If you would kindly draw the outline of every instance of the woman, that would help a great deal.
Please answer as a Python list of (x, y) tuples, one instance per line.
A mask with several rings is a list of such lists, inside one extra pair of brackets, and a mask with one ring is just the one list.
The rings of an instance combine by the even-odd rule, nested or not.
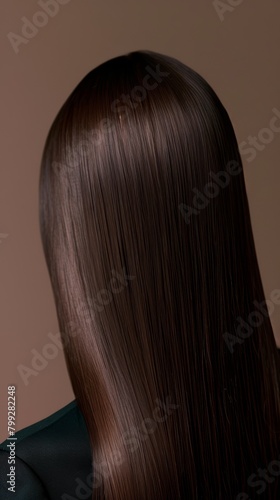
[[(176, 499), (250, 499), (262, 493), (269, 500), (279, 498), (280, 450), (280, 408), (279, 359), (259, 270), (252, 231), (241, 158), (233, 128), (227, 113), (216, 94), (200, 75), (174, 58), (147, 51), (138, 51), (109, 60), (86, 75), (69, 96), (52, 124), (44, 149), (40, 180), (40, 221), (43, 246), (50, 275), (69, 374), (76, 399), (32, 429), (19, 431), (17, 447), (20, 467), (28, 468), (30, 492), (12, 497), (30, 500), (84, 498), (113, 500)], [(8, 453), (2, 443), (2, 462)], [(274, 292), (275, 303), (280, 297)]]

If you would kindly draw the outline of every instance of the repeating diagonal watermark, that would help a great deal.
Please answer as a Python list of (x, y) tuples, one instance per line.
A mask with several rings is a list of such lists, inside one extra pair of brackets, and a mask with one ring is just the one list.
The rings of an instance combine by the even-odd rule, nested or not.
[(243, 0), (229, 0), (225, 1), (217, 0), (213, 0), (212, 4), (221, 22), (225, 21), (225, 16), (227, 13), (231, 13), (239, 6), (245, 1)]
[(193, 215), (199, 215), (203, 209), (205, 209), (213, 198), (215, 198), (219, 195), (220, 191), (228, 186), (230, 182), (231, 176), (235, 176), (242, 172), (242, 167), (239, 162), (232, 160), (226, 164), (226, 169), (218, 172), (217, 173), (210, 171), (209, 175), (213, 180), (206, 184), (203, 189), (203, 193), (196, 188), (192, 188), (192, 190), (195, 194), (194, 198), (193, 196), (192, 206), (187, 205), (184, 203), (180, 203), (178, 206), (181, 213), (185, 220), (186, 224), (190, 224)]
[(252, 500), (256, 498), (255, 494), (260, 495), (266, 491), (268, 485), (275, 482), (276, 477), (280, 476), (280, 454), (277, 460), (272, 460), (268, 465), (267, 469), (263, 469), (259, 468), (256, 473), (250, 475), (247, 480), (247, 485), (254, 489), (254, 495), (253, 497), (248, 494), (244, 492), (240, 492), (236, 497), (236, 500)]
[(128, 286), (128, 283), (136, 278), (136, 276), (126, 274), (124, 266), (121, 273), (114, 270), (111, 270), (112, 277), (106, 289), (100, 289), (95, 297), (87, 296), (87, 301), (81, 303), (78, 307), (78, 312), (82, 314), (86, 321), (88, 316), (91, 322), (91, 310), (99, 312), (103, 311), (105, 306), (111, 302), (114, 294), (120, 293), (124, 288)]
[[(207, 207), (211, 200), (219, 195), (221, 189), (223, 189), (229, 185), (231, 176), (235, 176), (242, 172), (242, 167), (236, 160), (232, 160), (227, 163), (225, 170), (215, 173), (211, 171), (209, 175), (213, 180), (206, 184), (203, 189), (203, 193), (196, 188), (192, 188), (192, 190), (195, 195), (191, 206), (184, 203), (179, 203), (179, 209), (183, 216), (187, 224), (190, 224), (193, 215), (199, 215), (202, 210)], [(247, 141), (242, 141), (239, 145), (240, 155), (250, 155), (245, 158), (248, 162), (252, 162), (257, 155), (257, 152), (265, 149), (266, 145), (272, 142), (276, 134), (280, 132), (280, 125), (276, 125), (276, 121), (280, 119), (280, 112), (275, 106), (272, 110), (274, 116), (269, 120), (269, 127), (265, 127), (259, 130), (257, 136), (248, 136)]]
[[(263, 323), (264, 317), (268, 317), (271, 316), (275, 309), (275, 305), (280, 305), (280, 289), (274, 289), (270, 295), (270, 300), (266, 300), (263, 302), (259, 302), (255, 300), (253, 302), (256, 307), (257, 308), (248, 315), (247, 322), (240, 316), (236, 318), (237, 324), (235, 330), (236, 334), (235, 335), (228, 332), (223, 333), (223, 337), (230, 352), (233, 353), (234, 351), (234, 346), (237, 344), (243, 344), (244, 340), (250, 337), (253, 333), (255, 328), (257, 328)], [(264, 308), (266, 303), (267, 308), (268, 309)]]
[[(172, 413), (181, 406), (170, 401), (170, 396), (167, 396), (165, 403), (158, 398), (155, 400), (156, 406), (152, 413), (152, 418), (150, 417), (144, 418), (138, 427), (133, 426), (121, 436), (121, 443), (123, 447), (130, 454), (134, 453), (140, 447), (142, 442), (146, 441), (151, 435), (155, 433), (158, 427), (159, 423), (165, 422)], [(75, 490), (75, 496), (66, 492), (60, 496), (61, 500), (83, 500), (91, 498), (93, 489), (99, 488), (101, 486), (103, 479), (109, 477), (110, 473), (107, 460), (102, 462), (94, 462), (93, 467), (93, 472), (87, 475), (86, 482), (79, 477), (75, 478), (76, 487)], [(125, 458), (119, 449), (108, 458), (111, 465), (119, 466), (123, 463)]]
[[(69, 181), (69, 169), (74, 169), (78, 167), (83, 159), (89, 155), (93, 146), (100, 144), (105, 134), (111, 133), (115, 130), (116, 126), (115, 122), (111, 118), (105, 117), (101, 119), (96, 127), (90, 130), (82, 132), (80, 139), (74, 148), (67, 146), (65, 152), (65, 160), (61, 161), (53, 160), (52, 165), (55, 171), (59, 174), (63, 174), (66, 182)], [(145, 66), (146, 73), (142, 80), (142, 85), (137, 84), (133, 87), (129, 94), (122, 94), (110, 104), (110, 109), (113, 114), (118, 114), (121, 126), (123, 126), (126, 120), (131, 114), (147, 97), (149, 92), (155, 90), (158, 86), (170, 73), (162, 70), (159, 63), (155, 67)]]
[(14, 32), (10, 32), (6, 35), (15, 53), (18, 54), (20, 49), (18, 48), (22, 45), (25, 45), (29, 43), (31, 39), (35, 38), (41, 28), (45, 27), (48, 23), (50, 19), (55, 17), (60, 11), (60, 6), (63, 6), (69, 3), (72, 0), (38, 0), (37, 4), (43, 9), (36, 11), (32, 17), (32, 21), (25, 16), (21, 18), (22, 24), (21, 31), (21, 35)]
[(274, 115), (269, 122), (269, 126), (264, 128), (260, 129), (256, 136), (248, 136), (247, 140), (241, 142), (239, 145), (241, 155), (247, 155), (246, 160), (248, 162), (252, 162), (256, 157), (259, 152), (264, 150), (268, 144), (270, 144), (274, 139), (276, 134), (280, 134), (280, 123), (277, 127), (276, 121), (280, 119), (280, 112), (275, 106), (272, 110)]
[[(46, 369), (50, 361), (53, 361), (68, 343), (70, 339), (76, 337), (79, 333), (79, 328), (74, 321), (69, 321), (67, 329), (67, 334), (64, 332), (58, 332), (55, 334), (50, 331), (47, 335), (50, 340), (39, 350), (33, 347), (31, 350), (32, 359), (29, 365), (21, 364), (17, 364), (17, 370), (25, 386), (29, 385), (31, 379)], [(128, 275), (123, 267), (122, 274), (114, 270), (111, 271), (112, 277), (106, 289), (102, 289), (97, 293), (96, 297), (88, 297), (87, 302), (81, 302), (77, 307), (77, 312), (86, 322), (90, 322), (92, 317), (92, 310), (101, 314), (105, 306), (113, 300), (113, 294), (117, 294), (123, 291), (127, 287), (129, 282), (136, 278), (136, 276)]]

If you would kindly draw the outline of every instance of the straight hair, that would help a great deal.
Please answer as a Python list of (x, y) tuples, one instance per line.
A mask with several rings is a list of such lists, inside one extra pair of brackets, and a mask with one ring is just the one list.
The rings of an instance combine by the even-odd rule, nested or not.
[[(73, 90), (55, 117), (48, 134), (43, 152), (40, 175), (40, 228), (44, 252), (52, 285), (67, 367), (77, 403), (86, 421), (92, 454), (91, 494), (93, 500), (196, 499), (245, 499), (266, 490), (266, 499), (273, 500), (279, 492), (280, 456), (280, 373), (279, 359), (259, 269), (252, 230), (242, 162), (234, 130), (227, 112), (214, 91), (202, 76), (175, 58), (149, 51), (137, 51), (108, 60), (88, 73)], [(258, 471), (278, 461), (278, 472), (260, 476)]]

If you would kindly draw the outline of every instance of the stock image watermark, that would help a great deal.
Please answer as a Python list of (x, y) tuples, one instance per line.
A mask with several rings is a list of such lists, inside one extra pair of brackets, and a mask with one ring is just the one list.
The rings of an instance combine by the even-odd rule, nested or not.
[(25, 45), (29, 43), (31, 39), (34, 39), (38, 33), (40, 29), (46, 26), (51, 18), (53, 18), (58, 14), (60, 10), (60, 6), (68, 5), (71, 0), (38, 0), (37, 3), (42, 10), (37, 10), (33, 15), (31, 19), (29, 19), (25, 16), (21, 17), (22, 26), (21, 27), (21, 34), (13, 32), (8, 32), (7, 37), (15, 54), (18, 54), (20, 49), (18, 48), (22, 45)]
[(280, 289), (274, 289), (270, 295), (270, 300), (266, 300), (260, 303), (255, 300), (253, 302), (256, 307), (247, 317), (246, 321), (240, 316), (236, 318), (237, 324), (235, 329), (236, 333), (235, 335), (228, 332), (223, 333), (223, 337), (228, 348), (231, 353), (235, 352), (234, 351), (234, 346), (237, 344), (241, 344), (254, 333), (254, 329), (259, 327), (263, 322), (264, 318), (271, 316), (275, 309), (275, 305), (280, 305)]
[(244, 0), (228, 0), (224, 1), (218, 0), (213, 0), (212, 4), (220, 20), (222, 23), (225, 19), (225, 15), (226, 15), (235, 11), (236, 7), (241, 6), (239, 5), (243, 4)]
[[(81, 159), (88, 156), (94, 145), (99, 145), (105, 135), (113, 132), (116, 127), (116, 125), (112, 119), (106, 117), (99, 121), (98, 126), (90, 130), (81, 133), (81, 137), (74, 149), (67, 147), (65, 153), (65, 161), (52, 161), (52, 165), (57, 173), (65, 174), (66, 181), (68, 179), (69, 169), (75, 169), (80, 165)], [(149, 92), (155, 90), (158, 86), (170, 73), (162, 71), (159, 63), (153, 69), (150, 65), (145, 67), (146, 72), (141, 85), (135, 85), (132, 89), (129, 94), (122, 94), (111, 103), (110, 109), (112, 113), (118, 115), (122, 126), (131, 113), (147, 98)]]
[[(272, 461), (268, 464), (267, 469), (263, 469), (259, 468), (256, 473), (250, 475), (247, 481), (247, 485), (254, 489), (254, 494), (260, 495), (266, 491), (267, 487), (275, 481), (276, 477), (280, 476), (280, 454), (277, 459)], [(256, 496), (251, 496), (245, 492), (241, 492), (237, 495), (235, 500), (252, 500), (256, 498)]]
[[(31, 349), (32, 358), (29, 365), (21, 364), (17, 364), (17, 370), (25, 386), (29, 384), (31, 379), (40, 373), (48, 367), (50, 361), (56, 359), (59, 354), (71, 339), (75, 337), (79, 334), (79, 328), (74, 321), (69, 321), (67, 328), (67, 334), (64, 332), (58, 332), (55, 334), (50, 331), (47, 335), (50, 341), (44, 345), (40, 351), (35, 348)], [(82, 317), (85, 322), (90, 322), (94, 311), (101, 313), (104, 309), (113, 299), (113, 295), (121, 293), (128, 285), (128, 283), (136, 278), (136, 276), (128, 275), (123, 267), (122, 272), (111, 270), (112, 277), (109, 282), (107, 288), (99, 290), (95, 297), (88, 297), (88, 302), (82, 302), (77, 307), (77, 313)]]
[[(160, 423), (165, 422), (172, 413), (180, 407), (180, 405), (172, 403), (168, 395), (164, 403), (158, 397), (155, 401), (156, 405), (152, 413), (152, 418), (148, 417), (142, 420), (141, 424), (137, 427), (133, 426), (121, 436), (121, 441), (127, 452), (130, 454), (134, 453), (142, 445), (140, 444), (150, 438), (148, 437), (155, 433)], [(102, 478), (109, 477), (110, 473), (107, 461), (105, 461), (98, 463), (94, 463), (93, 471), (87, 477), (85, 482), (78, 477), (75, 478), (75, 483), (77, 484), (74, 497), (66, 492), (61, 496), (61, 500), (75, 500), (90, 499), (92, 494), (92, 490), (98, 488), (102, 485)], [(120, 451), (117, 451), (109, 457), (109, 463), (118, 467), (124, 462), (124, 457)]]
[(16, 491), (16, 453), (15, 455), (16, 443), (17, 437), (15, 436), (16, 428), (15, 430), (16, 412), (16, 395), (15, 397), (16, 390), (16, 386), (12, 385), (8, 387), (8, 394), (7, 409), (8, 411), (7, 428), (9, 436), (7, 439), (8, 443), (7, 442), (8, 454), (9, 452), (7, 459), (9, 467), (9, 471), (7, 474), (7, 487), (8, 491), (15, 493)]
[(257, 154), (265, 149), (265, 147), (273, 141), (275, 137), (275, 135), (280, 133), (280, 123), (276, 126), (276, 121), (280, 119), (280, 112), (275, 106), (272, 110), (274, 116), (270, 119), (268, 127), (265, 127), (259, 130), (257, 136), (248, 136), (247, 140), (240, 143), (239, 146), (241, 155), (247, 155), (246, 160), (248, 162), (252, 162), (256, 158)]
[(211, 200), (219, 195), (221, 189), (225, 188), (230, 184), (231, 176), (235, 176), (242, 172), (242, 167), (238, 161), (232, 160), (226, 164), (226, 169), (219, 172), (215, 173), (211, 171), (209, 175), (213, 180), (206, 184), (203, 189), (203, 193), (196, 188), (192, 188), (192, 190), (195, 195), (193, 198), (191, 206), (181, 203), (178, 206), (181, 213), (185, 220), (186, 224), (190, 224), (192, 215), (199, 215), (201, 211), (207, 207)]
[(84, 302), (78, 306), (78, 310), (87, 318), (87, 315), (91, 313), (91, 311), (102, 312), (105, 306), (110, 303), (113, 299), (113, 295), (121, 292), (129, 285), (127, 284), (137, 277), (134, 275), (127, 275), (124, 266), (121, 273), (114, 270), (111, 271), (112, 277), (106, 289), (100, 289), (95, 297), (87, 297), (87, 303)]

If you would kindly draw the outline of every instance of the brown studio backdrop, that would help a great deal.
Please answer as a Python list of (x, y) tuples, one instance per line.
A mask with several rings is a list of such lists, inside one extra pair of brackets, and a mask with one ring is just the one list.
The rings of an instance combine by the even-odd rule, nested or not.
[[(1, 280), (1, 383), (0, 441), (7, 437), (7, 385), (16, 385), (16, 428), (20, 429), (56, 411), (74, 398), (59, 340), (56, 312), (39, 233), (38, 208), (38, 187), (40, 160), (45, 139), (52, 121), (59, 108), (74, 87), (88, 71), (109, 58), (138, 49), (152, 50), (176, 57), (200, 73), (212, 86), (226, 108), (233, 123), (239, 144), (244, 152), (242, 156), (257, 252), (266, 296), (268, 300), (273, 290), (280, 288), (279, 242), (280, 184), (279, 159), (280, 128), (279, 63), (278, 51), (280, 34), (278, 24), (280, 5), (276, 0), (249, 0), (224, 2), (224, 11), (218, 12), (214, 2), (208, 1), (157, 0), (151, 3), (146, 0), (140, 2), (125, 0), (103, 2), (86, 0), (60, 0), (54, 3), (52, 15), (41, 16), (43, 2), (17, 0), (1, 7), (2, 105), (2, 136), (0, 254)], [(277, 343), (280, 347), (280, 305), (275, 304), (271, 319)], [(23, 17), (43, 26), (22, 32), (23, 26), (28, 23)], [(257, 137), (257, 143), (250, 152), (245, 153), (249, 146), (249, 136)], [(29, 38), (20, 39), (13, 36), (11, 32), (21, 36), (28, 34)], [(42, 353), (48, 354), (49, 360), (41, 357)]]

